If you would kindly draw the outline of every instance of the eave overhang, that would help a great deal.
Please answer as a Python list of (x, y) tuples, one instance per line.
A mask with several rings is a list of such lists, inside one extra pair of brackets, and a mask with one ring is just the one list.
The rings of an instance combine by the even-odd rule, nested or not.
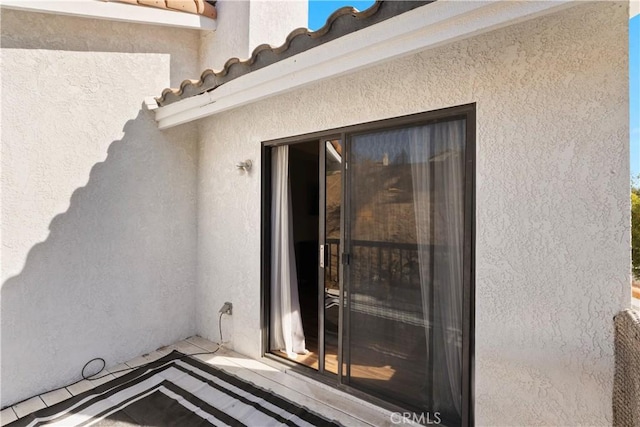
[(580, 2), (569, 0), (543, 1), (513, 1), (491, 0), (473, 2), (449, 0), (440, 0), (419, 7), (315, 47), (238, 77), (207, 92), (189, 97), (164, 106), (158, 106), (156, 98), (149, 98), (145, 101), (149, 109), (154, 111), (160, 130), (213, 115), (325, 80), (347, 74), (404, 56), (446, 44), (567, 8)]

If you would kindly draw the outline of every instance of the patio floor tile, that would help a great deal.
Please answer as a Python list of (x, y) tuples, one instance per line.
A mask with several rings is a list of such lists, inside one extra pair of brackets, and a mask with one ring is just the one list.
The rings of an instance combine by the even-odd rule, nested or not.
[(68, 398), (72, 397), (71, 393), (65, 388), (60, 388), (62, 389), (55, 390), (44, 394), (40, 396), (44, 402), (47, 406), (51, 406), (55, 404)]
[(74, 396), (91, 389), (95, 387), (90, 381), (86, 380), (82, 380), (66, 387), (69, 392)]
[(3, 426), (11, 422), (16, 421), (17, 417), (15, 413), (11, 407), (8, 407), (0, 412), (0, 425)]
[[(124, 375), (134, 367), (138, 367), (164, 356), (175, 350), (188, 354), (215, 352), (214, 354), (201, 354), (194, 357), (257, 385), (305, 407), (326, 417), (338, 421), (346, 426), (393, 426), (390, 412), (294, 372), (288, 367), (268, 359), (256, 360), (235, 352), (198, 336), (193, 336), (184, 340), (110, 368), (100, 374), (107, 376), (98, 380), (83, 380), (75, 384), (33, 398), (5, 410), (0, 414), (3, 425), (14, 420), (16, 416), (20, 417), (93, 388), (114, 378)], [(125, 368), (125, 372), (115, 372)]]
[(35, 411), (47, 407), (43, 401), (39, 396), (36, 396), (23, 402), (17, 404), (12, 407), (16, 414), (19, 418), (29, 414)]
[(107, 372), (111, 373), (113, 376), (117, 378), (126, 374), (131, 371), (131, 369), (127, 364), (123, 363), (118, 365), (117, 365), (107, 369)]

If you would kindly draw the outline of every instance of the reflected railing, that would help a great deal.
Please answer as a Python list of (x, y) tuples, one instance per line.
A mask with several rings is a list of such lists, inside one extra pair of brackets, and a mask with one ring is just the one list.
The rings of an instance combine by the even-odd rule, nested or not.
[[(367, 280), (377, 282), (382, 280), (392, 282), (399, 285), (410, 284), (420, 287), (418, 260), (418, 244), (376, 241), (354, 240), (352, 244), (352, 256), (357, 257), (361, 266), (356, 273), (359, 280)], [(339, 289), (340, 267), (340, 239), (326, 239), (327, 261), (325, 268), (326, 287), (333, 289)], [(378, 267), (372, 268), (373, 264)]]
[[(357, 311), (418, 326), (425, 326), (422, 305), (418, 248), (418, 244), (357, 240), (353, 240), (351, 244), (352, 259), (356, 260), (349, 274), (351, 290), (351, 309)], [(327, 255), (325, 269), (325, 305), (327, 309), (339, 304), (339, 282), (341, 271), (340, 239), (326, 239)]]

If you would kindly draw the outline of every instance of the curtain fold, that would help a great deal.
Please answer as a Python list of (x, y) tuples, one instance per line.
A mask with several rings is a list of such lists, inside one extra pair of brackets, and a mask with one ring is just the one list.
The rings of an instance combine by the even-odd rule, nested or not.
[(301, 318), (295, 258), (291, 196), (289, 177), (289, 146), (280, 146), (272, 149), (272, 183), (271, 234), (272, 238), (271, 253), (271, 304), (270, 327), (270, 344), (271, 350), (281, 350), (286, 352), (289, 357), (295, 358), (296, 354), (306, 354), (304, 331)]
[(427, 358), (432, 360), (434, 368), (430, 373), (433, 409), (454, 412), (460, 415), (462, 403), (462, 310), (464, 219), (464, 164), (465, 120), (458, 120), (409, 129), (411, 171), (419, 264), (419, 271), (425, 331)]

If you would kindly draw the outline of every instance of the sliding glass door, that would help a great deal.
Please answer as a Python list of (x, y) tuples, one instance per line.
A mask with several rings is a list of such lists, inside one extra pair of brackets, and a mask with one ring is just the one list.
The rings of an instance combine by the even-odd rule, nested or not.
[[(474, 106), (463, 107), (351, 127), (297, 141), (279, 141), (266, 151), (270, 162), (268, 199), (271, 205), (266, 218), (272, 231), (263, 239), (269, 243), (268, 290), (269, 351), (306, 366), (342, 386), (424, 415), (423, 421), (437, 421), (450, 426), (471, 424), (471, 382), (473, 338), (473, 240)], [(291, 342), (279, 338), (282, 329), (284, 337), (291, 336)]]
[(349, 142), (347, 192), (348, 199), (346, 252), (348, 257), (346, 317), (348, 332), (345, 344), (346, 380), (350, 385), (381, 397), (427, 411), (436, 412), (451, 424), (460, 424), (462, 396), (463, 274), (465, 163), (465, 120), (454, 121), (353, 135)]

